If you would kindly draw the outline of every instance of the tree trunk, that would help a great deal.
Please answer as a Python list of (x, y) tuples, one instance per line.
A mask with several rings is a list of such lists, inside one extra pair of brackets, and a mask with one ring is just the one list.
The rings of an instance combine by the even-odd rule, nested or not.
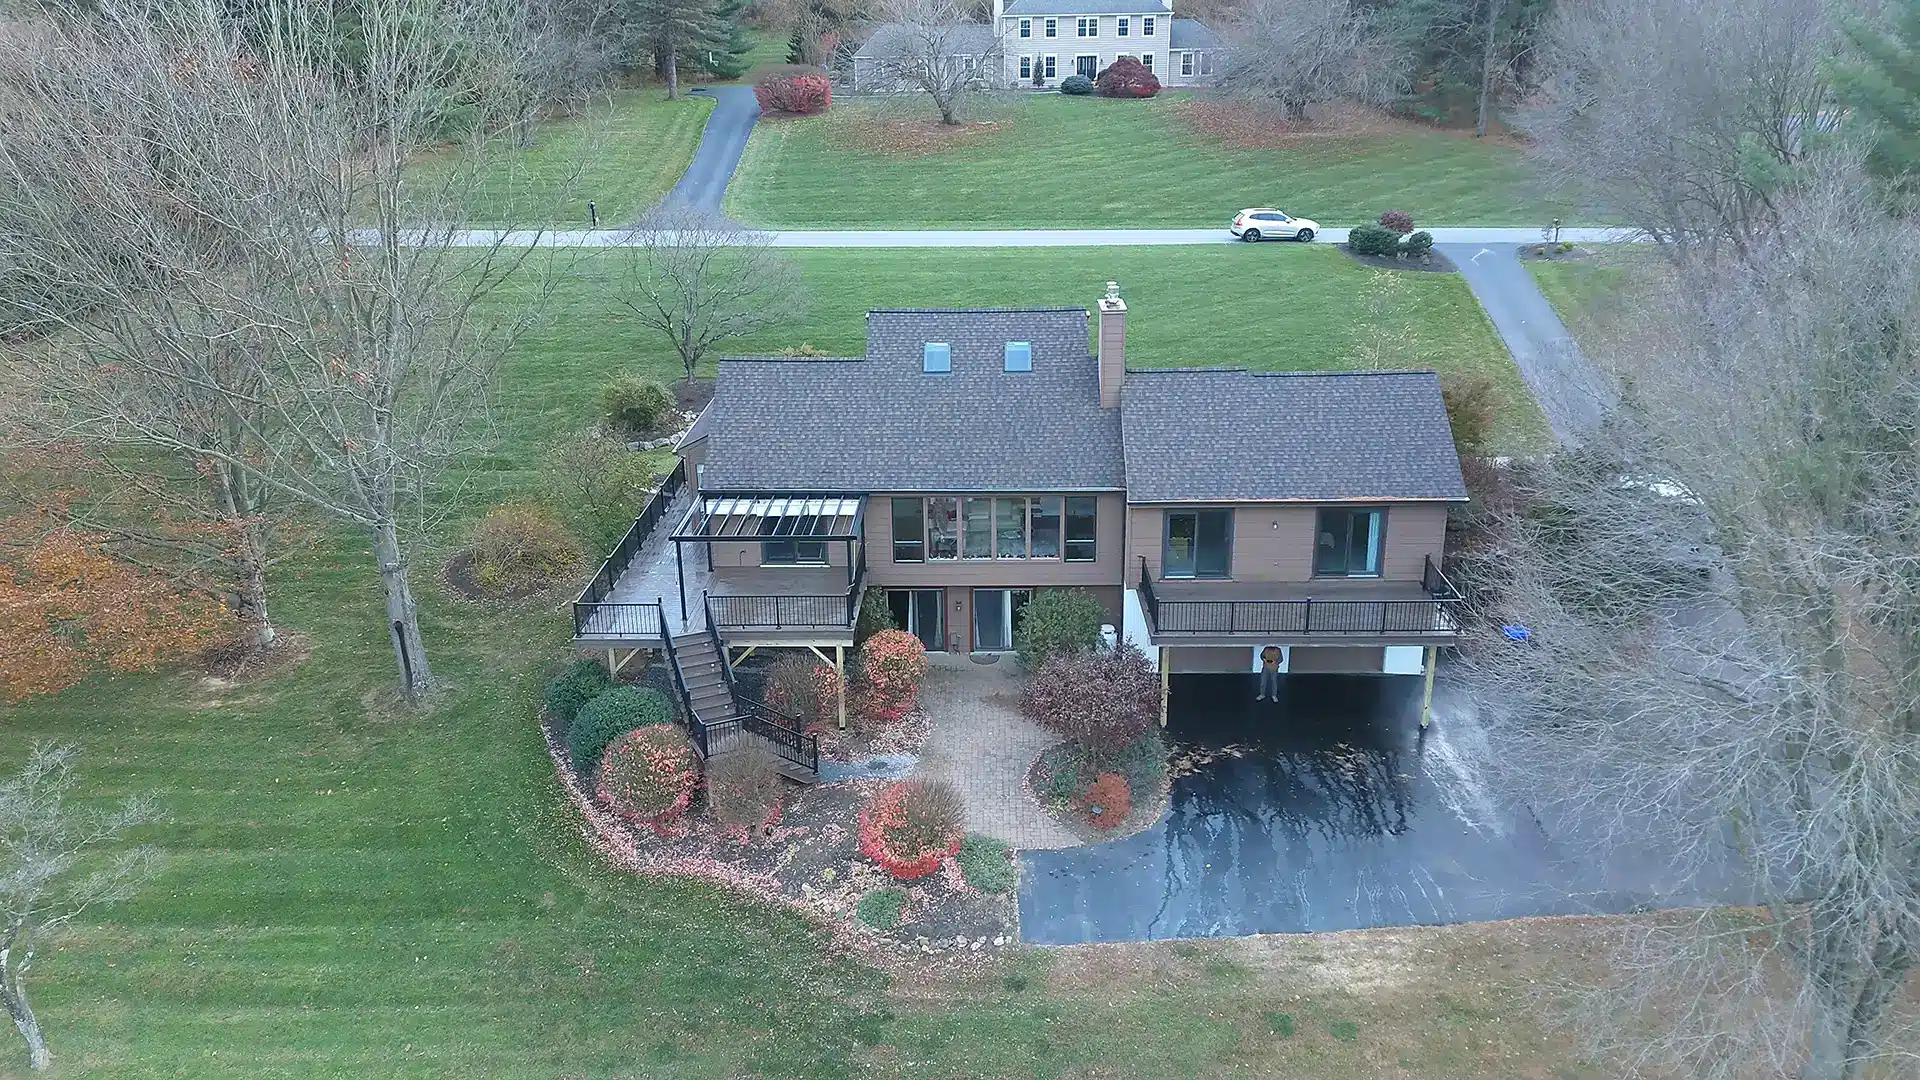
[(679, 100), (679, 94), (677, 55), (677, 44), (673, 39), (672, 35), (668, 35), (663, 45), (664, 55), (664, 72), (669, 100)]
[(417, 611), (408, 580), (408, 570), (394, 523), (387, 520), (373, 529), (374, 551), (379, 568), (386, 599), (387, 629), (395, 647), (403, 694), (410, 701), (417, 701), (429, 686), (431, 679), (427, 656), (419, 627)]
[(265, 539), (246, 492), (245, 477), (230, 465), (216, 461), (210, 471), (216, 503), (234, 532), (235, 556), (239, 579), (233, 587), (235, 613), (247, 627), (247, 641), (252, 648), (264, 648), (275, 640), (275, 632), (269, 617), (265, 583), (266, 564)]
[(1476, 137), (1484, 137), (1487, 132), (1489, 116), (1489, 104), (1494, 66), (1494, 57), (1497, 27), (1503, 0), (1487, 0), (1487, 16), (1483, 44), (1482, 71), (1477, 103)]
[(19, 972), (11, 967), (11, 948), (0, 953), (0, 965), (7, 969), (0, 972), (0, 1002), (13, 1020), (28, 1045), (30, 1066), (33, 1070), (42, 1071), (51, 1067), (51, 1056), (36, 1016), (27, 1000), (26, 991)]

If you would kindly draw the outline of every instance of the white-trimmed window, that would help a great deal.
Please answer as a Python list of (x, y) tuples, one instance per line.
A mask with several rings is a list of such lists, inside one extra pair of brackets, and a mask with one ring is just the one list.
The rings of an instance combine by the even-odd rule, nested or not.
[(1151, 52), (1144, 52), (1139, 58), (1143, 66), (1147, 72), (1151, 73), (1155, 71), (1154, 56)]
[(1118, 37), (1128, 37), (1130, 32), (1130, 19), (1125, 16), (1117, 17), (1116, 26), (1116, 32)]
[(1055, 38), (1057, 35), (1057, 19), (1053, 18), (1046, 18), (1043, 22), (1043, 36), (1047, 38)]
[(1031, 79), (1032, 75), (1033, 58), (1029, 56), (1023, 56), (1019, 58), (1019, 77), (1023, 80)]
[(1156, 29), (1156, 18), (1153, 16), (1142, 16), (1142, 25), (1141, 36), (1146, 37), (1154, 37)]
[(1077, 22), (1077, 37), (1082, 38), (1096, 38), (1098, 34), (1098, 28), (1099, 22), (1098, 17), (1078, 17)]
[(1195, 68), (1194, 61), (1194, 55), (1191, 51), (1178, 53), (1179, 71), (1182, 76), (1191, 77), (1194, 73)]
[(1018, 36), (1024, 39), (1032, 37), (1032, 19), (1028, 18), (1023, 18), (1018, 21)]
[(1057, 73), (1057, 57), (1053, 55), (1047, 55), (1043, 57), (1043, 63), (1042, 67), (1044, 79), (1052, 79), (1056, 77)]

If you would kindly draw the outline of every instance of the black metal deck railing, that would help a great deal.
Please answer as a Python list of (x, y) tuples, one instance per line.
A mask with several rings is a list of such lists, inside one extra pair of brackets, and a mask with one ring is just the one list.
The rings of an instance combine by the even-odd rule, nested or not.
[(575, 636), (655, 636), (662, 632), (659, 604), (620, 604), (607, 601), (618, 579), (632, 564), (685, 484), (686, 478), (685, 461), (678, 461), (621, 539), (607, 556), (573, 605)]
[(1174, 600), (1156, 595), (1146, 559), (1141, 560), (1140, 599), (1156, 633), (1211, 635), (1238, 634), (1356, 636), (1446, 636), (1459, 632), (1454, 612), (1460, 597), (1429, 557), (1422, 580), (1426, 598), (1381, 600), (1350, 599), (1332, 600), (1303, 599), (1293, 600)]

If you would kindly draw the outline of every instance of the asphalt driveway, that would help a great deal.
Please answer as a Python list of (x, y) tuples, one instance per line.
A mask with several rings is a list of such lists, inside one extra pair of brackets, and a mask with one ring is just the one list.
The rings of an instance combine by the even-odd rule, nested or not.
[(740, 85), (711, 84), (697, 87), (689, 92), (713, 96), (716, 101), (703, 132), (701, 141), (687, 170), (664, 200), (667, 205), (686, 206), (717, 213), (721, 211), (725, 192), (738, 165), (760, 112), (752, 87)]
[(1248, 676), (1176, 676), (1169, 734), (1201, 747), (1240, 747), (1174, 782), (1169, 813), (1155, 827), (1123, 841), (1074, 849), (1022, 853), (1021, 934), (1029, 943), (1056, 944), (1441, 924), (1538, 915), (1626, 911), (1696, 901), (1691, 890), (1666, 880), (1660, 859), (1600, 864), (1576, 822), (1546, 824), (1529, 807), (1502, 799), (1484, 770), (1486, 752), (1468, 704), (1444, 690), (1436, 697), (1435, 724), (1423, 738), (1417, 731), (1422, 680), (1413, 677), (1292, 676), (1277, 703), (1255, 703)]

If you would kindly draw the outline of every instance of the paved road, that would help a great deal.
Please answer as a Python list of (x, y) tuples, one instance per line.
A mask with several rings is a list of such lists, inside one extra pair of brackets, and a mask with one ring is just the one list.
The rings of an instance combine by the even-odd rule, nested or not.
[(686, 172), (663, 201), (669, 206), (687, 206), (715, 212), (721, 211), (725, 191), (738, 165), (760, 110), (751, 87), (736, 85), (714, 85), (695, 88), (692, 92), (711, 95), (717, 101), (710, 115), (694, 158)]
[[(742, 235), (764, 236), (771, 246), (797, 248), (1039, 247), (1168, 246), (1225, 244), (1237, 242), (1223, 227), (1210, 229), (1089, 230), (1077, 229), (985, 230), (777, 230)], [(648, 234), (630, 229), (595, 230), (463, 230), (451, 238), (456, 246), (621, 247), (643, 242)], [(1443, 227), (1431, 229), (1437, 245), (1516, 245), (1540, 241), (1540, 230), (1532, 228)], [(1562, 238), (1577, 243), (1630, 241), (1637, 235), (1631, 230), (1593, 228), (1561, 229)], [(1344, 243), (1348, 229), (1329, 228), (1320, 233), (1317, 242)]]
[(1581, 353), (1567, 329), (1518, 256), (1518, 245), (1478, 243), (1437, 245), (1460, 267), (1462, 275), (1511, 353), (1518, 368), (1546, 416), (1553, 434), (1562, 444), (1577, 441), (1580, 433), (1599, 420), (1607, 392), (1604, 381)]

